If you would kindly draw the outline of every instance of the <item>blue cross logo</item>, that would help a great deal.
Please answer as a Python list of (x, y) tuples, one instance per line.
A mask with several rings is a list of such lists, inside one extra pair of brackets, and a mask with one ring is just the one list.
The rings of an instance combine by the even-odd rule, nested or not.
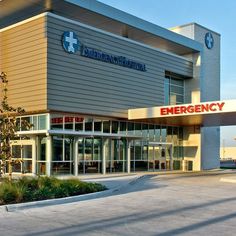
[(208, 49), (212, 49), (214, 45), (214, 40), (212, 35), (209, 31), (207, 34), (206, 32), (205, 39), (205, 44)]
[(68, 31), (67, 31), (63, 33), (62, 38), (62, 44), (64, 49), (69, 53), (76, 53), (78, 50), (80, 46), (80, 43), (77, 36), (74, 32)]

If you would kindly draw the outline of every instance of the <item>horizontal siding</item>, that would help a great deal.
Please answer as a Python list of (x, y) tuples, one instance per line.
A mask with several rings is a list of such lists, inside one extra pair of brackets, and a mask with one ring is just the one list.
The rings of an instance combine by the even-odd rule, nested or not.
[(7, 73), (9, 84), (8, 91), (9, 103), (13, 106), (19, 106), (24, 108), (28, 112), (39, 110), (47, 110), (47, 85), (46, 80), (47, 72), (47, 49), (46, 26), (46, 22), (44, 17), (42, 17), (6, 30), (1, 32), (1, 41), (0, 45), (2, 54), (1, 66), (1, 70)]
[[(189, 67), (189, 61), (182, 59), (179, 57), (174, 57), (169, 54), (164, 53), (144, 47), (142, 47), (139, 45), (131, 43), (126, 42), (128, 41), (123, 40), (98, 32), (86, 29), (86, 28), (79, 27), (76, 32), (79, 37), (81, 42), (102, 51), (109, 52), (113, 51), (114, 54), (119, 53), (124, 54), (128, 57), (129, 56), (134, 59), (137, 59), (137, 55), (142, 60), (146, 61), (155, 66), (158, 64), (166, 66), (166, 61), (168, 61), (170, 66), (176, 67), (177, 70), (188, 69), (191, 74), (191, 67)], [(48, 28), (51, 34), (48, 35), (49, 39), (50, 37), (51, 47), (57, 47), (58, 41), (54, 36), (62, 33), (60, 29), (65, 26), (64, 21), (60, 21), (51, 18), (54, 24), (52, 28), (49, 23)], [(75, 27), (72, 28), (67, 26), (66, 30), (75, 30)], [(156, 61), (157, 56), (159, 56), (158, 61)], [(127, 51), (127, 44), (129, 45)], [(93, 39), (96, 38), (96, 40)], [(178, 71), (172, 71), (177, 72)]]
[[(178, 57), (162, 52), (125, 40), (84, 27), (80, 26), (48, 16), (47, 18), (48, 52), (48, 109), (57, 110), (107, 116), (114, 116), (123, 118), (127, 118), (127, 109), (132, 108), (162, 105), (164, 100), (164, 74), (166, 70), (187, 76), (192, 76), (192, 63), (184, 58)], [(76, 32), (81, 43), (85, 45), (110, 54), (126, 57), (146, 64), (147, 71), (143, 72), (87, 58), (80, 56), (79, 53), (75, 54), (67, 54), (62, 47), (61, 38), (64, 31), (71, 31)]]

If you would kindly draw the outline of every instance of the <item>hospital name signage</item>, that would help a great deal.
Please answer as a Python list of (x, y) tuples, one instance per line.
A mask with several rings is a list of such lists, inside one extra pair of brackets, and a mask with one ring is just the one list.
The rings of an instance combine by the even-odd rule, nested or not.
[(223, 111), (223, 110), (225, 103), (226, 102), (211, 102), (213, 103), (208, 103), (196, 104), (192, 105), (192, 104), (187, 105), (183, 105), (167, 107), (161, 107), (160, 110), (160, 114), (161, 116), (176, 115), (198, 114), (201, 113), (210, 113), (219, 112)]
[(138, 62), (134, 60), (126, 58), (126, 57), (118, 55), (114, 55), (92, 48), (88, 47), (80, 43), (79, 39), (75, 33), (70, 31), (67, 31), (63, 33), (62, 38), (62, 45), (65, 51), (69, 53), (73, 53), (73, 54), (80, 50), (80, 54), (81, 56), (100, 61), (129, 68), (132, 69), (145, 72), (146, 70), (146, 65), (143, 63)]
[(93, 59), (109, 63), (125, 67), (141, 71), (146, 71), (146, 67), (145, 64), (134, 61), (123, 56), (117, 56), (100, 51), (97, 50), (83, 45), (81, 48), (81, 56), (87, 57)]

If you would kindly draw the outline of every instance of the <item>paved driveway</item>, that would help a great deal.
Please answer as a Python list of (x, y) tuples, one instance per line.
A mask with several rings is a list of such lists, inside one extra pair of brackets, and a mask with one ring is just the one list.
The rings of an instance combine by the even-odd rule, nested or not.
[(220, 182), (220, 178), (227, 177), (236, 176), (235, 172), (226, 171), (224, 172), (216, 172), (208, 174), (179, 174), (157, 175), (146, 175), (130, 182), (126, 184), (122, 183), (122, 187), (118, 190), (109, 195), (99, 198), (73, 203), (61, 205), (36, 208), (15, 212), (0, 212), (0, 235), (28, 235), (32, 236), (53, 235), (59, 236), (64, 235), (99, 235), (103, 236), (110, 235), (138, 235), (142, 236), (147, 235), (201, 235), (236, 235), (236, 184)]

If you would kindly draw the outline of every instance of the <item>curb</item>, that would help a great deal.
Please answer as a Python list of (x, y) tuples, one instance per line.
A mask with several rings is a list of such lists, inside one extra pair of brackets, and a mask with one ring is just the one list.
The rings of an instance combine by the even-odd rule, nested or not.
[(0, 213), (8, 212), (7, 211), (7, 206), (5, 205), (1, 206), (0, 207)]
[(11, 212), (23, 210), (33, 208), (39, 207), (52, 206), (54, 205), (72, 203), (78, 201), (82, 201), (96, 198), (107, 194), (112, 193), (112, 190), (104, 190), (106, 191), (92, 193), (75, 196), (67, 197), (63, 198), (51, 199), (38, 201), (21, 203), (11, 204), (0, 206), (0, 212)]
[(222, 178), (221, 177), (220, 182), (232, 183), (236, 183), (236, 178)]

